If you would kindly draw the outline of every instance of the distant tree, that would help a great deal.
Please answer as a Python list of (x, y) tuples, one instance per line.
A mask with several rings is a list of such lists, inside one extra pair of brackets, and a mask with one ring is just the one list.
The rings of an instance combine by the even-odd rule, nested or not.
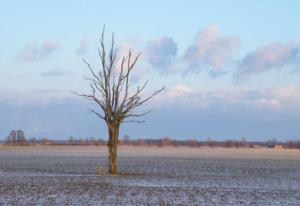
[(168, 146), (172, 145), (172, 141), (171, 138), (167, 137), (164, 138), (159, 141), (161, 141), (161, 145), (162, 147), (167, 146)]
[(34, 137), (33, 137), (29, 139), (29, 143), (32, 144), (36, 144), (37, 142), (36, 138)]
[(102, 146), (106, 145), (106, 142), (104, 140), (100, 139), (99, 138), (96, 142), (96, 146)]
[(42, 137), (44, 138), (40, 138), (42, 139), (40, 140), (42, 145), (46, 145), (51, 143), (50, 142), (47, 137)]
[(129, 145), (130, 143), (130, 137), (126, 134), (125, 136), (124, 134), (123, 141), (125, 145)]
[(240, 146), (244, 147), (249, 146), (247, 142), (247, 139), (244, 137), (242, 137), (240, 141)]
[(19, 130), (15, 133), (17, 133), (16, 137), (17, 135), (17, 143), (21, 145), (24, 145), (26, 143), (26, 139), (25, 134), (23, 130)]
[(5, 143), (9, 145), (13, 144), (12, 136), (10, 135), (9, 134), (6, 138), (6, 139)]
[(81, 138), (80, 137), (79, 144), (80, 145), (82, 146), (85, 145), (86, 143), (85, 139)]
[(10, 132), (6, 139), (6, 143), (9, 144), (14, 145), (18, 143), (17, 138), (17, 131), (13, 130), (11, 131)]
[(104, 38), (104, 28), (100, 40), (100, 48), (97, 50), (100, 58), (100, 70), (95, 71), (88, 62), (84, 58), (83, 60), (86, 64), (92, 76), (88, 79), (91, 90), (91, 94), (79, 94), (75, 92), (74, 93), (86, 99), (94, 102), (99, 107), (100, 111), (90, 109), (91, 112), (95, 114), (105, 122), (108, 130), (108, 145), (109, 173), (112, 174), (117, 174), (117, 149), (120, 125), (125, 122), (135, 122), (139, 123), (144, 122), (132, 118), (137, 118), (143, 116), (150, 112), (139, 113), (135, 113), (136, 108), (147, 102), (160, 92), (164, 90), (164, 87), (156, 91), (144, 98), (141, 96), (149, 81), (146, 81), (142, 86), (138, 87), (134, 90), (130, 90), (130, 81), (131, 73), (135, 66), (140, 56), (140, 54), (134, 57), (131, 50), (128, 51), (128, 55), (122, 58), (120, 65), (117, 65), (117, 50), (114, 44), (114, 35), (112, 35), (111, 47), (107, 51)]
[(293, 141), (291, 140), (287, 142), (287, 147), (290, 148), (296, 149), (297, 147), (299, 150), (300, 146), (300, 141)]
[(74, 145), (75, 143), (75, 141), (73, 137), (71, 135), (68, 140), (68, 144), (70, 145)]
[(267, 147), (271, 148), (275, 147), (276, 143), (277, 145), (277, 140), (274, 138), (267, 140), (266, 145)]
[(215, 146), (215, 142), (210, 139), (212, 138), (207, 138), (206, 142), (206, 146), (210, 147), (214, 147)]
[(138, 139), (137, 141), (137, 145), (140, 146), (145, 146), (145, 142), (144, 139)]
[(10, 133), (11, 141), (12, 139), (12, 144), (17, 144), (17, 132), (14, 130), (13, 129)]
[(18, 131), (12, 130), (6, 138), (6, 144), (14, 145), (18, 144), (22, 145), (26, 144), (26, 140), (25, 135), (23, 130), (16, 130)]
[(96, 138), (94, 137), (90, 137), (89, 140), (89, 145), (96, 145), (97, 143)]
[(198, 145), (198, 141), (193, 139), (189, 139), (191, 140), (187, 140), (187, 146), (193, 147), (197, 147)]

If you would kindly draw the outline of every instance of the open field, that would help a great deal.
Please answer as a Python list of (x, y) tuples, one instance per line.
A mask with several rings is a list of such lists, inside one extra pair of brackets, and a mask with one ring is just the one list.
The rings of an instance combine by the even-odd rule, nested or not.
[(0, 147), (0, 205), (150, 205), (263, 205), (300, 205), (300, 150), (260, 149), (188, 148), (145, 148), (121, 147), (119, 153), (120, 171), (121, 175), (117, 176), (95, 176), (96, 168), (100, 165), (107, 170), (106, 147), (73, 146), (45, 147), (38, 146), (36, 147)]

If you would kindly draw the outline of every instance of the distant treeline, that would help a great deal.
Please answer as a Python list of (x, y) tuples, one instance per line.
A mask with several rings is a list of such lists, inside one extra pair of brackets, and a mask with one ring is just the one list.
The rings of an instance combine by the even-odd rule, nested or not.
[[(232, 147), (240, 148), (238, 147), (253, 148), (265, 147), (272, 148), (291, 148), (300, 149), (300, 140), (292, 140), (283, 142), (281, 141), (276, 141), (275, 139), (264, 141), (247, 141), (246, 138), (242, 138), (239, 140), (230, 140), (218, 141), (210, 139), (203, 141), (193, 139), (185, 140), (178, 140), (167, 137), (159, 139), (130, 139), (128, 135), (126, 135), (118, 141), (118, 145), (139, 146), (156, 146), (160, 147), (171, 146), (176, 147), (180, 146), (197, 147), (219, 147), (234, 148)], [(54, 145), (93, 146), (103, 146), (107, 145), (107, 141), (102, 139), (98, 139), (94, 137), (86, 138), (78, 138), (70, 137), (66, 140), (51, 140), (47, 138), (34, 138), (26, 139), (24, 133), (21, 129), (16, 131), (12, 130), (4, 142), (1, 142), (6, 145)]]

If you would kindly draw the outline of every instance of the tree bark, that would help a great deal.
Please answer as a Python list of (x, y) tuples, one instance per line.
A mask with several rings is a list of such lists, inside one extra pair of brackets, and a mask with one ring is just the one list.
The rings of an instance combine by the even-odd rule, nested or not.
[(109, 133), (108, 149), (109, 163), (109, 174), (117, 174), (118, 170), (117, 153), (118, 140), (119, 130), (119, 125), (112, 125), (108, 127)]

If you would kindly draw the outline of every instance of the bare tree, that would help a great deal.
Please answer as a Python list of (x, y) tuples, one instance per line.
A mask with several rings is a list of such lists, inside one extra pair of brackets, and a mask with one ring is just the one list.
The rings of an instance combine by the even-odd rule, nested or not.
[(136, 119), (149, 113), (151, 111), (140, 113), (136, 113), (135, 110), (142, 105), (147, 102), (160, 92), (164, 90), (164, 87), (151, 93), (150, 95), (143, 98), (142, 94), (147, 85), (148, 81), (147, 81), (142, 85), (133, 90), (130, 89), (130, 79), (131, 73), (135, 66), (141, 54), (134, 56), (131, 49), (128, 52), (127, 56), (122, 57), (120, 65), (116, 65), (117, 59), (117, 50), (115, 47), (114, 34), (112, 34), (111, 45), (108, 51), (104, 42), (104, 28), (100, 40), (100, 45), (98, 48), (98, 52), (100, 59), (100, 69), (96, 71), (91, 66), (84, 58), (83, 60), (89, 69), (91, 76), (85, 79), (89, 81), (89, 85), (91, 90), (91, 94), (80, 94), (73, 92), (77, 95), (93, 102), (98, 106), (98, 110), (90, 109), (90, 111), (102, 119), (103, 119), (107, 126), (108, 132), (108, 144), (109, 172), (111, 174), (117, 174), (117, 146), (118, 142), (120, 125), (125, 122), (134, 122), (139, 123), (144, 122)]

